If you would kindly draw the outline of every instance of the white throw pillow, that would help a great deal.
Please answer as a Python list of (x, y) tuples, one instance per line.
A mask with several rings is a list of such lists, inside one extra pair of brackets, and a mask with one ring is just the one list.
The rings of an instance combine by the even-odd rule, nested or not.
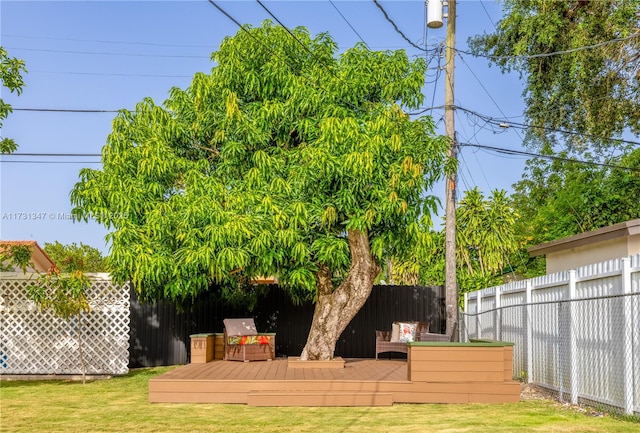
[(390, 342), (399, 342), (400, 330), (399, 324), (397, 322), (393, 322), (395, 323), (392, 323), (392, 328)]

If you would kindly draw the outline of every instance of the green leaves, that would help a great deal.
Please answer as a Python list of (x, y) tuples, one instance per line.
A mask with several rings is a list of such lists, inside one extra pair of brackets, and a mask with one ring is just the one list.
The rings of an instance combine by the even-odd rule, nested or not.
[(47, 273), (39, 276), (36, 283), (29, 286), (28, 291), (30, 298), (44, 310), (52, 309), (55, 315), (67, 320), (72, 317), (91, 310), (87, 299), (86, 290), (90, 287), (90, 283), (87, 277), (80, 271), (75, 271), (67, 275), (62, 275), (58, 269), (53, 269)]
[(30, 246), (26, 245), (22, 245), (0, 244), (0, 272), (9, 272), (13, 271), (14, 266), (19, 268), (26, 274), (27, 269), (31, 264), (31, 258), (32, 254)]
[(457, 234), (456, 239), (459, 261), (466, 264), (467, 271), (470, 276), (477, 274), (488, 276), (504, 269), (510, 254), (516, 251), (517, 247), (514, 228), (515, 220), (515, 213), (504, 191), (496, 190), (487, 201), (478, 188), (474, 189), (466, 192), (456, 211)]
[(534, 160), (529, 163), (523, 179), (515, 185), (516, 191), (513, 198), (520, 217), (518, 223), (518, 230), (522, 235), (523, 241), (530, 245), (534, 245), (619, 223), (640, 217), (640, 204), (637, 198), (637, 192), (640, 187), (640, 151), (636, 150), (625, 155), (606, 160), (611, 166), (586, 165), (563, 161), (550, 162), (542, 160)]
[[(551, 2), (544, 0), (506, 0), (505, 5), (505, 16), (498, 25), (496, 33), (473, 38), (471, 45), (475, 51), (498, 57), (491, 59), (506, 71), (518, 70), (526, 80), (526, 87), (524, 92), (528, 122), (537, 128), (529, 131), (529, 141), (536, 145), (549, 143), (562, 146), (579, 154), (589, 145), (600, 151), (620, 147), (620, 143), (610, 139), (620, 137), (627, 129), (636, 134), (640, 131), (640, 101), (637, 96), (638, 84), (637, 66), (640, 53), (640, 37), (638, 33), (637, 2), (607, 0), (571, 2)], [(557, 129), (574, 131), (581, 134), (563, 134)]]
[[(7, 51), (0, 45), (0, 85), (7, 88), (12, 93), (14, 92), (20, 95), (24, 86), (23, 73), (27, 72), (24, 61), (16, 58), (9, 57)], [(0, 137), (0, 154), (6, 154), (14, 152), (18, 147), (14, 140), (4, 137)], [(0, 129), (1, 131), (3, 121), (12, 111), (11, 105), (6, 103), (0, 97)]]
[(52, 260), (60, 269), (63, 272), (72, 272), (76, 270), (86, 272), (106, 272), (106, 261), (99, 250), (88, 245), (81, 243), (77, 245), (74, 243), (68, 245), (64, 245), (56, 241), (55, 243), (45, 243), (43, 249)]
[(316, 239), (311, 246), (311, 249), (314, 255), (320, 263), (326, 264), (329, 268), (343, 272), (347, 270), (351, 260), (348, 243), (344, 237), (332, 236), (327, 236)]
[(84, 170), (72, 194), (75, 215), (85, 218), (96, 209), (125, 214), (124, 218), (105, 218), (100, 222), (112, 228), (110, 265), (116, 281), (132, 280), (143, 298), (183, 298), (222, 284), (224, 296), (237, 297), (255, 277), (272, 275), (298, 299), (315, 296), (318, 269), (326, 267), (336, 283), (346, 276), (353, 259), (345, 232), (351, 229), (367, 232), (377, 260), (411, 246), (418, 233), (411, 224), (433, 208), (429, 187), (443, 175), (448, 142), (434, 136), (434, 126), (429, 118), (411, 119), (401, 107), (413, 107), (421, 101), (425, 67), (423, 60), (410, 61), (404, 52), (370, 52), (359, 45), (338, 56), (335, 42), (326, 33), (312, 37), (304, 28), (293, 30), (306, 49), (281, 28), (268, 22), (226, 39), (213, 56), (216, 62), (210, 75), (196, 74), (189, 89), (172, 89), (168, 100), (161, 107), (145, 98), (133, 112), (123, 111), (114, 119), (113, 128), (103, 152), (103, 170)]

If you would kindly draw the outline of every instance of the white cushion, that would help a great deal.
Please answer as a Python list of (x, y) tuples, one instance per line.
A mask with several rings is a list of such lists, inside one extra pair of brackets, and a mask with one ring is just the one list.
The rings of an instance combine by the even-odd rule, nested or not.
[(400, 334), (399, 335), (400, 329), (399, 325), (397, 322), (393, 322), (395, 323), (392, 323), (392, 329), (391, 333), (390, 342), (399, 342), (399, 338)]

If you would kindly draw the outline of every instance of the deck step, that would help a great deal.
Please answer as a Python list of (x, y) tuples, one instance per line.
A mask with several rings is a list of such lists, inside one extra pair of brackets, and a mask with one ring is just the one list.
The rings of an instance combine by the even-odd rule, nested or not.
[(279, 406), (283, 407), (287, 406), (291, 407), (296, 406), (341, 406), (345, 407), (360, 406), (392, 406), (393, 402), (392, 393), (376, 392), (365, 392), (331, 391), (324, 392), (318, 391), (253, 391), (248, 394), (247, 403), (250, 406)]

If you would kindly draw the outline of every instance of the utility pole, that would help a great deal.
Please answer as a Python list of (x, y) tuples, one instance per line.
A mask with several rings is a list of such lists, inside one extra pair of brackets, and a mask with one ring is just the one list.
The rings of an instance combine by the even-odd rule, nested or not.
[[(458, 297), (456, 267), (456, 192), (457, 173), (457, 167), (453, 172), (446, 175), (445, 220), (445, 292), (446, 314), (446, 334), (452, 333), (454, 324), (458, 323)], [(454, 76), (456, 13), (456, 0), (448, 0), (446, 4), (448, 8), (447, 15), (447, 26), (445, 54), (446, 61), (445, 72), (445, 132), (450, 141), (450, 145), (447, 155), (450, 160), (457, 160), (457, 147), (454, 120)], [(442, 0), (427, 0), (428, 14), (428, 20), (427, 25), (431, 28), (440, 28), (442, 24)], [(457, 334), (453, 340), (458, 341)]]
[[(446, 311), (446, 331), (449, 335), (453, 330), (453, 325), (458, 323), (458, 297), (456, 267), (456, 194), (457, 168), (447, 175), (446, 184), (445, 239), (445, 289)], [(445, 127), (446, 135), (450, 140), (450, 145), (447, 156), (452, 160), (457, 160), (457, 147), (454, 120), (454, 73), (456, 17), (456, 0), (448, 0), (448, 12), (446, 42), (445, 91)], [(458, 340), (456, 335), (453, 340)]]

